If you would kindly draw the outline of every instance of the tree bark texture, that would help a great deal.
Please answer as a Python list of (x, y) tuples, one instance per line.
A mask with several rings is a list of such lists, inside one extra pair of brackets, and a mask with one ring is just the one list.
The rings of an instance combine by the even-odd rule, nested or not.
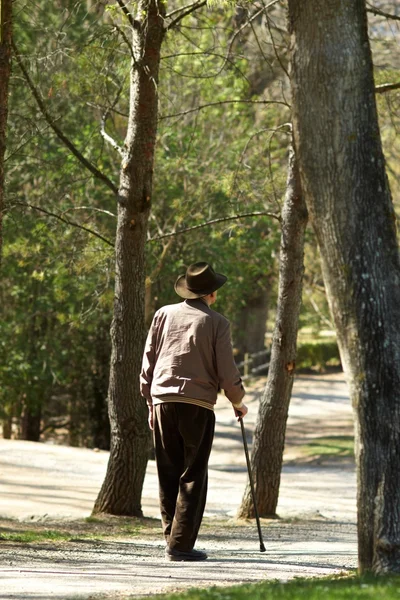
[(4, 173), (4, 162), (6, 146), (6, 135), (8, 107), (9, 82), (11, 71), (11, 49), (12, 27), (12, 0), (0, 0), (1, 13), (0, 14), (0, 263), (1, 265), (2, 247), (2, 226), (4, 207), (4, 186), (5, 182)]
[[(281, 220), (282, 231), (281, 236), (279, 286), (277, 311), (267, 385), (260, 404), (252, 450), (251, 467), (259, 516), (275, 516), (278, 499), (287, 419), (295, 368), (298, 321), (301, 304), (302, 282), (304, 267), (304, 238), (307, 221), (307, 210), (302, 194), (296, 160), (294, 152), (290, 149), (287, 188)], [(240, 518), (254, 517), (254, 509), (252, 501), (250, 486), (247, 485), (238, 514)]]
[(291, 35), (292, 57), (291, 77), (295, 142), (303, 190), (320, 248), (327, 293), (336, 327), (343, 366), (348, 379), (355, 418), (358, 483), (358, 531), (359, 565), (361, 571), (373, 569), (377, 572), (400, 571), (400, 268), (394, 214), (382, 151), (375, 99), (372, 61), (368, 37), (365, 4), (363, 0), (332, 0), (322, 3), (318, 0), (289, 0), (289, 24)]
[(139, 377), (145, 336), (144, 319), (145, 264), (144, 255), (148, 218), (151, 204), (154, 151), (157, 125), (157, 88), (161, 45), (164, 33), (163, 18), (165, 11), (163, 2), (155, 0), (142, 0), (137, 7), (138, 20), (132, 23), (132, 49), (134, 57), (131, 71), (129, 120), (120, 177), (118, 216), (116, 243), (116, 274), (114, 311), (111, 333), (112, 348), (108, 398), (111, 433), (110, 457), (105, 480), (93, 509), (94, 513), (103, 512), (117, 515), (142, 516), (141, 495), (149, 451), (150, 435), (147, 424), (146, 405), (139, 393)]

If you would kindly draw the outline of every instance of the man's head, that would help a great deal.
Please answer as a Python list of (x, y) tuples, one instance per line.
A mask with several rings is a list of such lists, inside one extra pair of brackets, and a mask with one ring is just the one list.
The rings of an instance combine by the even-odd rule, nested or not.
[(211, 306), (216, 301), (217, 297), (217, 290), (213, 292), (212, 293), (202, 297), (208, 305), (209, 306)]
[[(227, 276), (216, 273), (210, 264), (205, 262), (196, 262), (188, 267), (185, 274), (178, 277), (175, 284), (175, 292), (181, 297), (186, 299), (205, 298), (214, 294), (227, 280)], [(216, 296), (211, 302), (212, 303), (216, 301)]]

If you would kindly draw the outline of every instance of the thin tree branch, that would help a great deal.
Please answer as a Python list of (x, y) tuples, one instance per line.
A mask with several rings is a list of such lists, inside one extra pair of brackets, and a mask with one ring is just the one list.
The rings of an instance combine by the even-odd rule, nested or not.
[(400, 82), (396, 82), (398, 83), (393, 83), (383, 84), (376, 86), (375, 87), (375, 93), (385, 93), (394, 90), (400, 89)]
[(267, 15), (267, 24), (268, 30), (270, 35), (273, 48), (276, 58), (283, 71), (289, 79), (289, 75), (288, 71), (282, 62), (281, 58), (278, 52), (272, 32), (270, 21), (270, 20)]
[[(222, 67), (218, 68), (216, 72), (210, 74), (204, 75), (196, 75), (195, 78), (200, 79), (213, 79), (217, 77), (222, 71), (224, 67), (228, 64), (248, 83), (251, 84), (248, 78), (229, 56), (222, 55), (204, 50), (198, 52), (184, 53), (179, 53), (174, 56), (186, 56), (193, 55), (214, 56), (218, 57), (222, 59)], [(187, 74), (172, 67), (169, 67), (171, 71), (182, 77), (194, 78), (192, 74)], [(189, 41), (189, 43), (199, 47), (189, 36), (185, 35), (183, 29), (180, 33), (183, 37)], [(167, 55), (162, 57), (161, 56), (161, 60), (171, 58), (175, 55)]]
[(202, 0), (199, 2), (195, 2), (187, 7), (186, 6), (186, 10), (177, 17), (167, 26), (165, 30), (169, 31), (175, 27), (181, 20), (198, 9), (206, 5), (208, 0)]
[(241, 191), (237, 183), (238, 179), (239, 170), (243, 163), (245, 155), (250, 144), (254, 138), (258, 136), (267, 131), (270, 131), (270, 127), (266, 129), (262, 129), (254, 133), (249, 137), (241, 154), (234, 173), (232, 183), (230, 190), (230, 196), (232, 197), (234, 193), (235, 187), (237, 187), (237, 196), (240, 197), (241, 195)]
[(250, 23), (250, 26), (254, 36), (261, 55), (266, 63), (268, 64), (268, 60), (263, 50), (257, 34), (255, 29), (253, 23)]
[(244, 29), (250, 25), (261, 13), (265, 11), (272, 6), (278, 3), (281, 0), (273, 0), (266, 5), (264, 4), (261, 9), (257, 10), (234, 34), (231, 39), (229, 43), (228, 49), (226, 54), (225, 59), (220, 69), (216, 75), (217, 75), (223, 71), (226, 65), (229, 61), (229, 57), (234, 43), (236, 39)]
[(163, 233), (163, 231), (159, 223), (157, 218), (154, 214), (154, 212), (152, 212), (149, 217), (149, 220), (151, 220), (154, 222), (157, 229), (159, 233), (159, 235), (162, 235)]
[(219, 53), (213, 52), (206, 50), (199, 50), (201, 51), (183, 52), (179, 52), (171, 54), (164, 55), (160, 57), (160, 60), (166, 60), (177, 57), (186, 56), (196, 56), (200, 55), (207, 56), (213, 56), (224, 59), (225, 61), (225, 55)]
[(62, 214), (66, 214), (68, 212), (78, 210), (87, 210), (97, 212), (111, 216), (114, 218), (117, 218), (117, 215), (107, 210), (102, 209), (94, 207), (86, 206), (79, 206), (77, 207), (71, 207), (65, 210)]
[(257, 100), (227, 100), (221, 101), (213, 102), (198, 106), (194, 108), (178, 113), (167, 115), (163, 115), (159, 117), (159, 121), (160, 120), (182, 116), (201, 110), (208, 107), (224, 105), (225, 104), (239, 103), (248, 104), (261, 104), (265, 105), (270, 104), (279, 104), (284, 106), (289, 107), (288, 103), (281, 101)]
[[(228, 58), (231, 52), (232, 48), (232, 47), (236, 39), (245, 28), (249, 26), (252, 22), (254, 20), (265, 10), (265, 9), (264, 5), (263, 7), (255, 12), (233, 35), (229, 43), (228, 52), (227, 51), (227, 56)], [(274, 0), (274, 1), (269, 4), (274, 4), (280, 0)], [(223, 69), (225, 65), (225, 63), (222, 68)], [(227, 58), (224, 62), (226, 63)]]
[(54, 118), (50, 115), (40, 94), (23, 63), (15, 43), (13, 40), (12, 44), (16, 60), (27, 83), (45, 119), (57, 136), (72, 153), (94, 176), (102, 181), (112, 190), (116, 196), (118, 193), (118, 189), (111, 180), (88, 160), (83, 155), (56, 124)]
[(100, 104), (91, 102), (86, 102), (86, 105), (96, 109), (99, 110), (109, 109), (110, 110), (114, 113), (121, 116), (125, 118), (129, 118), (129, 114), (128, 113), (124, 113), (121, 111), (115, 108), (115, 107), (111, 109), (110, 108)]
[(122, 28), (120, 27), (115, 23), (113, 23), (114, 26), (123, 39), (126, 45), (128, 46), (131, 57), (134, 64), (136, 65), (136, 59), (134, 54), (132, 45), (129, 40)]
[(158, 276), (163, 268), (168, 256), (169, 251), (175, 241), (172, 235), (169, 240), (163, 245), (163, 249), (159, 260), (157, 265), (153, 270), (148, 279), (148, 284), (146, 281), (146, 285), (151, 285), (155, 280)]
[[(16, 147), (14, 151), (8, 154), (7, 155), (4, 160), (5, 163), (14, 157), (19, 152), (36, 137), (39, 135), (39, 136), (49, 129), (48, 128), (48, 123), (47, 122), (41, 130), (38, 126), (34, 134), (30, 135), (25, 141), (20, 142), (20, 145)], [(21, 140), (24, 137), (22, 136)]]
[(120, 7), (128, 20), (130, 24), (133, 29), (140, 29), (140, 23), (134, 19), (132, 15), (129, 11), (123, 0), (117, 0), (117, 2)]
[(124, 155), (123, 150), (114, 139), (105, 130), (105, 121), (102, 117), (100, 131), (103, 138), (122, 156)]
[(182, 6), (177, 8), (173, 10), (169, 13), (165, 15), (165, 19), (169, 19), (170, 18), (174, 15), (179, 13), (192, 7), (196, 5), (197, 5), (199, 0), (197, 0), (191, 4), (186, 6)]
[(312, 289), (305, 289), (305, 291), (309, 297), (309, 300), (313, 308), (323, 322), (324, 322), (328, 325), (331, 330), (334, 330), (335, 328), (332, 322), (326, 317), (323, 314), (315, 300), (312, 297)]
[(60, 221), (66, 224), (83, 230), (100, 239), (108, 245), (114, 248), (114, 244), (109, 240), (96, 231), (65, 218), (60, 215), (44, 209), (35, 205), (29, 203), (21, 202), (15, 202), (17, 205), (33, 209), (46, 215), (55, 218)]
[(398, 15), (387, 13), (379, 9), (373, 7), (369, 4), (371, 8), (367, 8), (367, 12), (368, 12), (376, 16), (381, 16), (391, 20), (396, 20), (400, 21), (400, 16)]
[[(167, 55), (162, 56), (160, 60), (167, 60), (179, 56), (196, 56), (200, 55), (209, 57), (210, 56), (218, 57), (222, 59), (224, 65), (229, 64), (244, 80), (250, 84), (249, 80), (246, 76), (235, 63), (234, 61), (222, 54), (205, 50), (206, 51), (184, 52)], [(221, 72), (221, 68), (219, 68), (216, 74), (212, 74), (207, 76), (207, 78), (213, 78), (217, 76)], [(180, 73), (175, 69), (171, 69), (176, 73), (182, 76), (182, 73)]]
[(182, 229), (158, 236), (154, 237), (148, 239), (147, 242), (152, 242), (161, 240), (170, 237), (182, 234), (196, 230), (216, 224), (229, 221), (258, 216), (268, 216), (277, 220), (280, 222), (281, 220), (280, 216), (274, 213), (269, 212), (265, 211), (256, 211), (254, 212), (241, 214), (218, 218), (204, 223)]
[(114, 108), (118, 101), (122, 92), (125, 83), (122, 83), (119, 88), (116, 95), (114, 100), (111, 105), (111, 106), (106, 109), (101, 119), (101, 124), (100, 129), (102, 137), (122, 156), (124, 155), (123, 149), (105, 130), (106, 122), (108, 117), (110, 113)]

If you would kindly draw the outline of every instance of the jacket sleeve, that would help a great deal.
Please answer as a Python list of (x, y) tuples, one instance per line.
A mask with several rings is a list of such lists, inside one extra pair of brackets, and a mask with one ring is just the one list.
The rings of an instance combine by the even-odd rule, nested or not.
[(225, 394), (236, 409), (242, 406), (242, 402), (245, 392), (240, 375), (239, 371), (234, 360), (229, 321), (225, 319), (219, 323), (218, 327), (216, 343), (216, 362), (220, 388), (224, 389)]
[(141, 394), (146, 400), (148, 405), (152, 406), (151, 387), (156, 359), (156, 345), (157, 331), (156, 322), (157, 312), (154, 316), (151, 326), (148, 333), (143, 354), (142, 365), (140, 376), (140, 390)]

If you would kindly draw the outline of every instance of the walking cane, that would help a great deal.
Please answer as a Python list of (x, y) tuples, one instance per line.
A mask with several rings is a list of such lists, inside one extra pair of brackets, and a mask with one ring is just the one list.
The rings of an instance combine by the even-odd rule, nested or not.
[(241, 427), (244, 448), (246, 459), (248, 473), (251, 491), (253, 503), (258, 532), (260, 544), (260, 552), (265, 552), (266, 550), (263, 541), (260, 523), (255, 494), (253, 482), (251, 474), (251, 470), (248, 449), (243, 420), (242, 416), (239, 419)]

